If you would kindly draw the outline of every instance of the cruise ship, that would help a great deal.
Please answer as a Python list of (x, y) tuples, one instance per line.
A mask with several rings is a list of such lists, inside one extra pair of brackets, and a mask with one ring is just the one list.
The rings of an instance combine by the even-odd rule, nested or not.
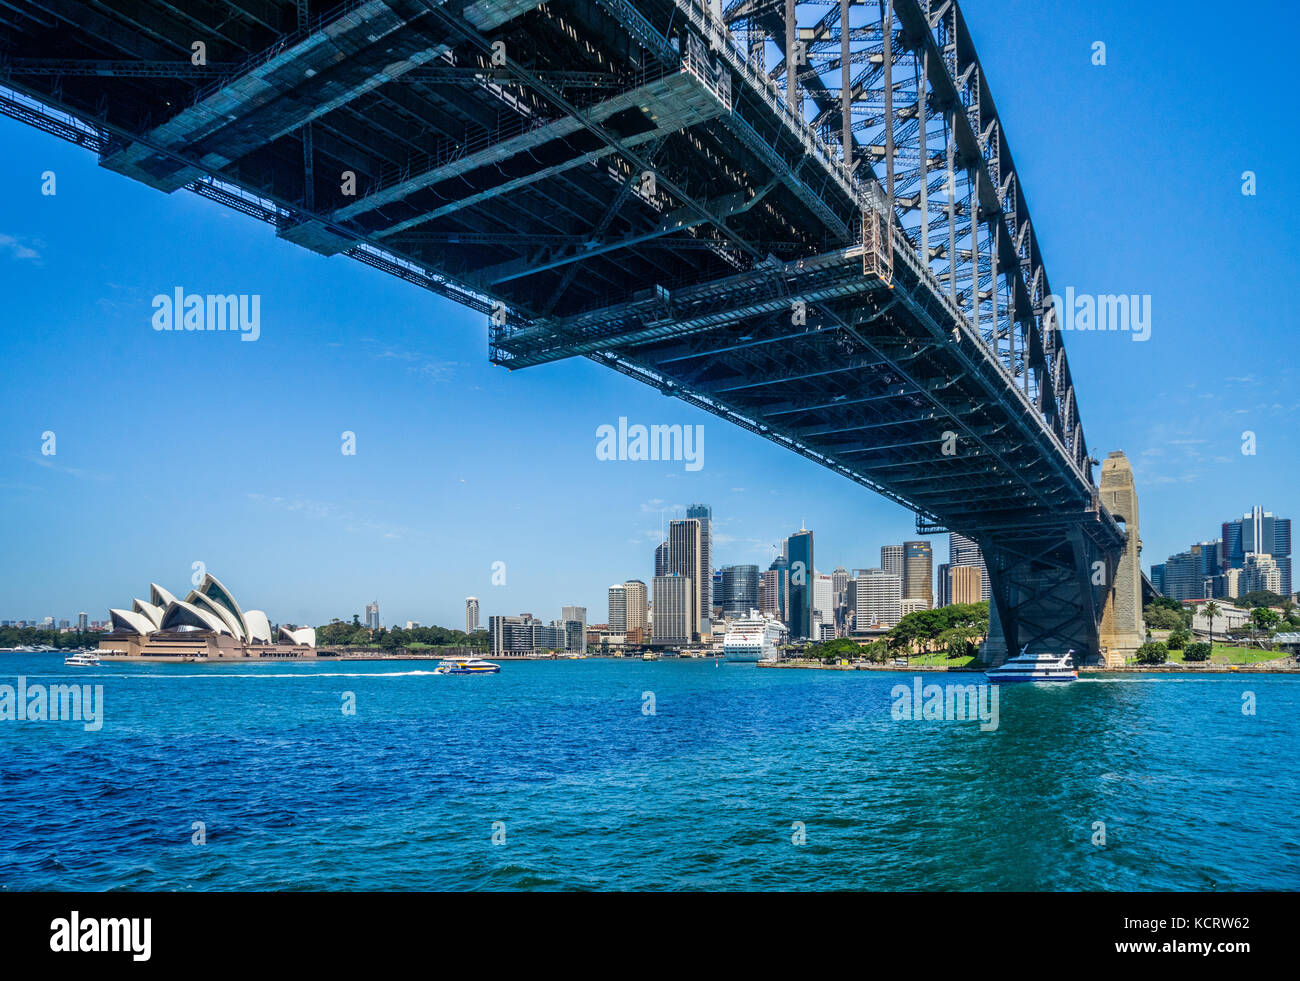
[(1068, 682), (1077, 680), (1078, 670), (1072, 666), (1071, 659), (1075, 651), (1071, 650), (1063, 655), (1045, 653), (1029, 654), (1027, 644), (1017, 656), (1009, 659), (1000, 666), (985, 671), (986, 677), (993, 683), (1024, 682)]
[(787, 629), (781, 622), (763, 615), (755, 610), (751, 610), (749, 615), (731, 621), (724, 637), (724, 655), (727, 662), (752, 663), (764, 660), (776, 660)]

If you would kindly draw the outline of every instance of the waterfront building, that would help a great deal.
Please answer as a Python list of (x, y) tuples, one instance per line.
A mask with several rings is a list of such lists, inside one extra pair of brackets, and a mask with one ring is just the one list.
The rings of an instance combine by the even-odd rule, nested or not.
[(273, 634), (267, 615), (259, 610), (243, 610), (229, 590), (208, 572), (182, 601), (158, 584), (150, 584), (150, 601), (135, 599), (131, 608), (110, 609), (110, 631), (99, 643), (101, 657), (125, 656), (164, 659), (182, 658), (189, 659), (300, 657), (317, 657), (315, 629), (282, 626)]
[(702, 562), (701, 539), (701, 523), (699, 519), (673, 519), (669, 524), (669, 575), (689, 579), (695, 592), (691, 598), (688, 614), (688, 639), (693, 640), (703, 636), (704, 612), (701, 608), (701, 600), (709, 595), (709, 590), (702, 590), (699, 585), (704, 572)]
[(579, 652), (585, 650), (586, 638), (585, 622), (577, 619), (562, 619), (546, 624), (529, 614), (525, 613), (517, 616), (495, 615), (489, 617), (489, 632), (491, 652), (494, 657), (524, 657), (560, 651)]
[[(990, 582), (987, 567), (981, 551), (976, 541), (954, 532), (949, 534), (949, 567), (976, 567), (980, 573), (980, 593), (978, 601), (988, 601), (991, 595)], [(949, 599), (949, 602), (961, 602)]]
[(898, 576), (878, 568), (859, 570), (851, 585), (854, 592), (854, 633), (860, 633), (872, 627), (880, 626), (888, 628), (896, 625), (902, 617), (902, 579)]
[(760, 586), (759, 609), (761, 614), (781, 620), (780, 595), (780, 573), (775, 569), (770, 569), (763, 572)]
[(624, 584), (613, 584), (608, 589), (608, 622), (611, 633), (620, 635), (625, 633), (627, 624), (627, 605), (626, 590)]
[(724, 617), (736, 617), (747, 616), (751, 610), (759, 609), (759, 591), (760, 577), (757, 565), (731, 565), (722, 567), (719, 571), (721, 576), (721, 587), (719, 598)]
[(377, 600), (365, 605), (365, 625), (372, 630), (378, 630), (380, 627), (379, 608)]
[(910, 541), (903, 544), (903, 598), (923, 601), (926, 609), (934, 607), (933, 574), (933, 563), (932, 548), (927, 541)]
[(792, 639), (806, 639), (815, 637), (813, 630), (813, 601), (814, 549), (813, 532), (802, 528), (787, 539), (787, 553), (789, 564), (787, 620)]
[(465, 631), (468, 634), (472, 633), (479, 629), (480, 621), (480, 605), (477, 597), (470, 596), (465, 599), (465, 620), (466, 624)]
[(1206, 598), (1212, 594), (1211, 579), (1220, 571), (1214, 566), (1219, 552), (1219, 541), (1199, 543), (1190, 547), (1187, 551), (1169, 557), (1164, 564), (1161, 592), (1166, 596), (1181, 601)]
[(78, 616), (78, 631), (85, 632), (88, 628), (88, 616), (86, 612), (81, 612)]
[[(625, 629), (630, 643), (639, 643), (648, 625), (647, 615), (648, 611), (648, 593), (646, 584), (640, 580), (629, 580), (623, 584), (624, 590), (626, 615)], [(638, 640), (634, 641), (630, 640), (634, 634), (638, 634)]]
[(657, 645), (681, 645), (690, 643), (695, 639), (692, 635), (694, 620), (692, 609), (694, 605), (693, 584), (689, 577), (674, 574), (653, 577), (653, 607), (652, 642)]
[(700, 530), (700, 557), (697, 583), (699, 584), (698, 597), (700, 625), (698, 629), (702, 639), (711, 632), (711, 624), (715, 602), (714, 591), (714, 575), (712, 563), (712, 537), (713, 531), (711, 507), (703, 504), (692, 504), (686, 508), (686, 519), (699, 521)]

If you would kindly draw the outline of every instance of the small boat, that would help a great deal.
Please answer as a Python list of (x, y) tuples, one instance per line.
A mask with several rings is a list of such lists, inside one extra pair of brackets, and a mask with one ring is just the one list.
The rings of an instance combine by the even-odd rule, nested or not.
[(64, 662), (66, 666), (101, 666), (100, 658), (93, 651), (80, 651), (66, 657)]
[(991, 683), (1040, 682), (1069, 682), (1077, 680), (1078, 673), (1071, 663), (1073, 649), (1062, 655), (1047, 653), (1028, 654), (1028, 645), (1024, 646), (1020, 654), (1008, 660), (998, 667), (986, 670), (985, 674)]
[(440, 661), (435, 671), (436, 674), (449, 675), (474, 674), (495, 674), (500, 672), (500, 665), (478, 658), (449, 658)]

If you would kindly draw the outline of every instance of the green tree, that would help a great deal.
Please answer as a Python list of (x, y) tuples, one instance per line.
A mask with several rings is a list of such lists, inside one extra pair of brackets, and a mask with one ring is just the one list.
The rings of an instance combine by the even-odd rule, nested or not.
[(1181, 625), (1170, 632), (1167, 642), (1167, 646), (1169, 650), (1182, 650), (1191, 642), (1192, 636), (1190, 632)]
[(1190, 644), (1186, 647), (1183, 657), (1185, 662), (1201, 662), (1208, 661), (1211, 655), (1211, 643), (1198, 642)]
[(1204, 605), (1203, 612), (1209, 623), (1209, 642), (1212, 649), (1213, 643), (1213, 630), (1215, 618), (1221, 616), (1223, 611), (1219, 605), (1211, 599)]
[(1149, 642), (1143, 644), (1137, 651), (1136, 658), (1139, 664), (1151, 665), (1164, 663), (1167, 659), (1168, 649), (1163, 642)]

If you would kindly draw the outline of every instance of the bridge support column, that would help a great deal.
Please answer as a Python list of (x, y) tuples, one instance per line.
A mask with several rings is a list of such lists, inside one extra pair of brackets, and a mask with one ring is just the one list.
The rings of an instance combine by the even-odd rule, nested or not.
[(1133, 654), (1143, 642), (1140, 554), (1141, 550), (1138, 504), (1132, 468), (1124, 453), (1117, 451), (1111, 453), (1103, 463), (1100, 485), (1100, 502), (1116, 521), (1124, 525), (1127, 537), (1103, 611), (1100, 635), (1101, 646), (1106, 649), (1106, 666), (1122, 665), (1126, 657)]

